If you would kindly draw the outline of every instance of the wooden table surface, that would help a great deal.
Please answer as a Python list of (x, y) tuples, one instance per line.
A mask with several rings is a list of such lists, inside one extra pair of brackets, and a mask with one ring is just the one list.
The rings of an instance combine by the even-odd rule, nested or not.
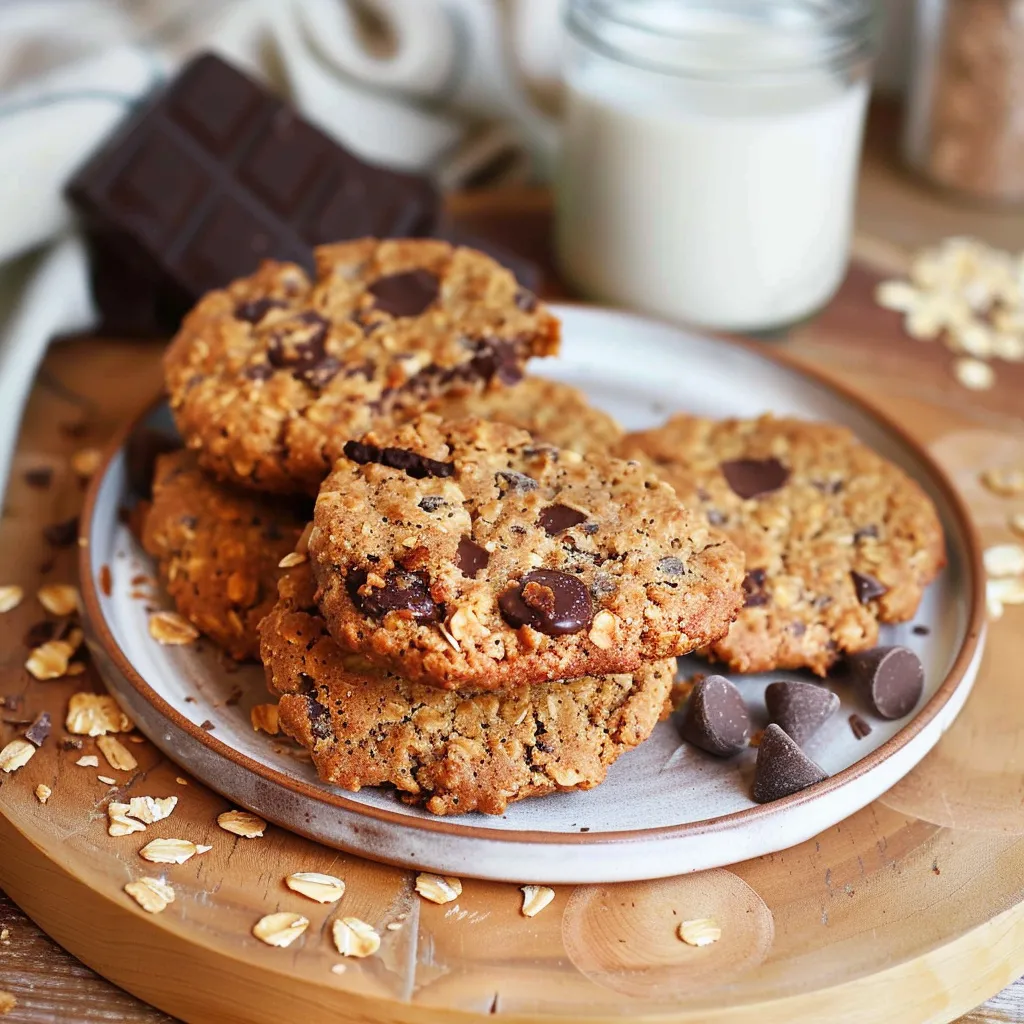
[[(897, 348), (873, 344), (869, 318), (878, 315), (869, 298), (873, 277), (856, 265), (825, 317), (855, 326), (844, 339), (842, 331), (816, 332), (813, 324), (796, 329), (783, 343), (791, 354), (828, 372), (841, 373), (872, 396), (897, 401), (912, 421), (915, 401), (941, 401), (969, 411), (978, 423), (1015, 421), (1017, 431), (1024, 425), (1024, 366), (1001, 366), (996, 389), (978, 394), (965, 391), (951, 378), (949, 354), (938, 346), (910, 342)], [(1024, 247), (1024, 214), (957, 206), (906, 177), (892, 156), (891, 141), (895, 135), (894, 112), (888, 107), (873, 111), (862, 170), (856, 251), (860, 260), (875, 267), (900, 267), (911, 249), (953, 234), (973, 235), (1015, 250)], [(0, 892), (0, 989), (13, 988), (29, 994), (5, 1019), (3, 1024), (40, 1024), (45, 1021), (92, 1022), (119, 1021), (140, 1024), (172, 1020), (94, 974), (50, 940)], [(460, 197), (454, 205), (461, 226), (501, 240), (503, 244), (550, 266), (547, 237), (551, 205), (545, 193), (524, 191), (513, 193), (485, 193)], [(969, 1022), (1024, 1022), (1024, 979), (961, 1020)], [(60, 386), (44, 372), (37, 386), (46, 389)]]

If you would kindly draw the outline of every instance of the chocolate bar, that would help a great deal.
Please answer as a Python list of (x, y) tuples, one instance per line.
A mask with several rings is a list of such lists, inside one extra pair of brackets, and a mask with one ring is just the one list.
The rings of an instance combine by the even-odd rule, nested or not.
[(193, 59), (169, 85), (126, 121), (67, 185), (66, 195), (81, 216), (91, 254), (94, 294), (108, 328), (131, 334), (162, 334), (175, 330), (181, 318), (203, 293), (253, 271), (264, 258), (291, 260), (311, 269), (314, 245), (363, 236), (406, 237), (429, 235), (437, 226), (439, 194), (426, 177), (376, 167), (359, 160), (246, 75), (211, 53)]

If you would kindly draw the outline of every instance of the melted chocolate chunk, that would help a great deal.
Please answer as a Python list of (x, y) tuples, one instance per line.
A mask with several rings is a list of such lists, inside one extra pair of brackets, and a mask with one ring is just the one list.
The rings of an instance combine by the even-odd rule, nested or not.
[(242, 303), (236, 306), (234, 312), (235, 318), (254, 324), (258, 324), (271, 309), (287, 307), (287, 302), (280, 299), (266, 297)]
[(802, 752), (798, 744), (775, 723), (767, 725), (758, 748), (752, 797), (757, 803), (766, 803), (783, 798), (824, 780), (829, 776)]
[(428, 458), (412, 451), (393, 447), (381, 448), (374, 445), (355, 441), (347, 441), (342, 451), (348, 458), (361, 465), (374, 463), (402, 471), (414, 479), (423, 479), (429, 477), (443, 478), (452, 476), (455, 471), (455, 462), (442, 462)]
[(439, 496), (425, 496), (418, 501), (418, 507), (431, 514), (447, 504), (445, 500)]
[(758, 568), (747, 571), (742, 584), (743, 591), (745, 596), (744, 607), (756, 607), (765, 605), (769, 602), (770, 598), (766, 590), (766, 570)]
[(474, 578), (482, 570), (486, 568), (490, 555), (486, 549), (477, 544), (470, 537), (463, 537), (458, 544), (455, 562), (458, 569), (467, 577)]
[(334, 356), (324, 355), (319, 362), (293, 370), (293, 376), (303, 381), (316, 390), (320, 390), (328, 384), (338, 373), (341, 369), (341, 364)]
[(855, 588), (858, 601), (863, 605), (885, 594), (888, 588), (871, 575), (851, 570), (851, 576)]
[(789, 477), (789, 470), (775, 457), (766, 459), (741, 459), (722, 462), (720, 468), (731, 489), (742, 499), (754, 499), (773, 492), (784, 486)]
[(568, 529), (585, 522), (587, 518), (586, 514), (570, 507), (559, 504), (555, 504), (542, 509), (538, 517), (538, 524), (549, 536), (554, 536)]
[(722, 757), (732, 756), (746, 747), (750, 736), (750, 719), (748, 709), (737, 687), (721, 675), (712, 675), (698, 681), (694, 686), (686, 706), (680, 728), (681, 735), (688, 742), (709, 753)]
[(681, 559), (674, 556), (668, 556), (659, 560), (657, 564), (657, 570), (662, 573), (673, 576), (681, 576), (685, 571), (685, 566)]
[(290, 368), (292, 375), (315, 388), (321, 388), (332, 379), (342, 367), (337, 359), (326, 352), (326, 343), (330, 326), (327, 320), (314, 311), (306, 311), (278, 325), (269, 332), (267, 342), (267, 357), (271, 366), (279, 369)]
[(35, 719), (24, 734), (24, 738), (37, 747), (41, 747), (49, 736), (52, 728), (51, 717), (48, 712), (42, 711)]
[(497, 378), (502, 384), (511, 385), (519, 382), (523, 376), (522, 361), (522, 346), (516, 342), (493, 338), (477, 339), (473, 344), (476, 353), (468, 365), (469, 379), (477, 378), (487, 381)]
[(840, 703), (839, 698), (833, 692), (813, 683), (780, 681), (771, 683), (765, 690), (765, 700), (770, 720), (782, 728), (784, 732), (796, 742), (801, 745), (819, 730), (838, 708)]
[(501, 594), (498, 603), (503, 618), (515, 628), (527, 625), (549, 636), (574, 634), (588, 627), (593, 617), (593, 605), (589, 592), (578, 578), (556, 570), (536, 569), (525, 574), (518, 585), (514, 585)]
[(418, 316), (427, 310), (437, 299), (440, 287), (438, 277), (422, 268), (410, 271), (389, 275), (376, 280), (367, 290), (375, 297), (375, 308), (395, 317), (405, 317)]
[(67, 520), (48, 525), (43, 530), (43, 535), (47, 542), (53, 546), (59, 548), (68, 547), (76, 543), (79, 529), (79, 517), (75, 516)]
[(911, 712), (920, 700), (924, 685), (924, 668), (918, 656), (908, 648), (900, 646), (886, 646), (850, 655), (848, 659), (848, 667), (854, 683), (859, 686), (873, 709), (879, 716), (890, 720), (903, 717)]
[(324, 705), (313, 694), (306, 694), (307, 710), (307, 716), (313, 737), (318, 740), (327, 740), (335, 738), (331, 726), (329, 709)]
[(393, 568), (384, 575), (385, 583), (383, 587), (375, 588), (363, 595), (359, 591), (366, 584), (367, 574), (364, 570), (352, 570), (346, 580), (349, 594), (355, 604), (364, 614), (380, 619), (392, 612), (404, 613), (417, 622), (438, 621), (444, 618), (443, 608), (436, 603), (430, 593), (428, 575), (423, 572), (411, 572), (398, 568)]
[(498, 471), (495, 475), (501, 496), (504, 497), (507, 493), (520, 494), (536, 490), (539, 485), (535, 479), (525, 474), (514, 471), (509, 470), (505, 471)]

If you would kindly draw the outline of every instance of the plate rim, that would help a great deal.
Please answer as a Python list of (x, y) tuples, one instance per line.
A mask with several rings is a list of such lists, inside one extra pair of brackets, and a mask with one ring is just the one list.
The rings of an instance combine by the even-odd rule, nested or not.
[(616, 319), (644, 323), (725, 344), (788, 371), (842, 397), (907, 448), (926, 469), (952, 513), (965, 546), (969, 607), (964, 637), (946, 676), (927, 703), (893, 737), (859, 760), (817, 784), (776, 801), (693, 822), (631, 830), (579, 833), (533, 830), (515, 831), (465, 823), (464, 816), (415, 817), (357, 801), (346, 795), (282, 773), (246, 755), (185, 718), (144, 679), (117, 642), (103, 614), (98, 582), (92, 571), (91, 537), (95, 528), (98, 499), (111, 465), (136, 427), (168, 397), (162, 391), (119, 428), (103, 452), (101, 463), (89, 482), (81, 515), (78, 565), (84, 613), (96, 641), (134, 691), (172, 725), (217, 755), (275, 785), (283, 786), (298, 796), (388, 824), (423, 832), (530, 846), (540, 844), (565, 844), (573, 846), (603, 846), (675, 839), (726, 831), (758, 821), (764, 824), (792, 809), (833, 795), (882, 765), (911, 742), (932, 723), (960, 687), (983, 641), (987, 619), (984, 584), (983, 551), (980, 536), (965, 502), (948, 475), (918, 440), (876, 405), (842, 381), (834, 381), (816, 367), (806, 365), (789, 353), (768, 347), (771, 343), (700, 330), (632, 311), (581, 302), (564, 301), (550, 304), (556, 316), (560, 307), (580, 309)]

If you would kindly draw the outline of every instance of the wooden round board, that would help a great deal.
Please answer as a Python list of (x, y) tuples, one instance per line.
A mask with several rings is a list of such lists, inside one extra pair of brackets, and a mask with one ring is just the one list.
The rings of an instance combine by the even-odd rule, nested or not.
[[(585, 389), (594, 403), (615, 414), (628, 429), (651, 426), (678, 409), (721, 417), (770, 411), (845, 423), (887, 457), (905, 466), (933, 495), (944, 521), (950, 563), (926, 594), (912, 624), (882, 627), (881, 643), (914, 646), (925, 664), (925, 693), (914, 715), (894, 722), (877, 717), (854, 688), (833, 682), (843, 704), (807, 749), (831, 778), (784, 800), (757, 806), (748, 795), (756, 749), (731, 759), (716, 759), (680, 742), (676, 720), (662, 722), (649, 740), (614, 764), (605, 783), (591, 792), (561, 794), (511, 805), (502, 816), (465, 815), (442, 819), (397, 801), (394, 792), (367, 787), (354, 795), (320, 783), (304, 754), (251, 728), (249, 708), (268, 699), (259, 666), (227, 676), (217, 650), (161, 646), (147, 634), (148, 611), (167, 602), (159, 594), (132, 582), (156, 573), (118, 513), (131, 502), (125, 446), (99, 471), (83, 517), (82, 579), (86, 629), (101, 675), (145, 735), (211, 788), (275, 822), (338, 848), (402, 866), (523, 884), (631, 881), (723, 866), (792, 846), (862, 808), (904, 776), (935, 744), (966, 700), (981, 660), (984, 602), (980, 551), (967, 515), (933, 463), (893, 427), (838, 391), (771, 359), (770, 352), (687, 332), (663, 323), (594, 307), (555, 307), (563, 322), (562, 354), (537, 368)], [(768, 724), (762, 696), (767, 683), (799, 674), (775, 671), (761, 676), (736, 676), (758, 727)], [(147, 417), (146, 428), (173, 429), (166, 406)], [(681, 660), (683, 677), (708, 668), (695, 657)], [(867, 723), (868, 735), (855, 734), (847, 720), (855, 712)]]
[[(227, 801), (191, 780), (147, 742), (128, 745), (140, 763), (131, 773), (75, 766), (80, 755), (97, 752), (89, 739), (80, 752), (59, 749), (60, 728), (23, 769), (0, 778), (0, 884), (42, 927), (90, 966), (142, 998), (187, 1021), (267, 1022), (512, 1020), (835, 1021), (907, 1020), (950, 1021), (1024, 972), (1024, 703), (1020, 699), (1023, 610), (1010, 607), (991, 630), (977, 685), (960, 716), (930, 755), (882, 799), (793, 849), (720, 869), (652, 882), (557, 887), (554, 902), (532, 920), (522, 917), (517, 886), (468, 880), (458, 902), (438, 907), (415, 896), (412, 872), (373, 864), (272, 827), (262, 839), (239, 839), (216, 828)], [(45, 544), (39, 527), (76, 514), (83, 494), (67, 462), (75, 450), (104, 443), (158, 387), (158, 349), (127, 344), (73, 342), (52, 354), (28, 412), (0, 539), (1, 581), (26, 588), (22, 605), (0, 617), (0, 694), (23, 696), (21, 718), (46, 710), (61, 722), (71, 693), (101, 686), (91, 665), (84, 675), (40, 684), (23, 672), (25, 631), (44, 616), (33, 595), (40, 582), (74, 581), (76, 551)], [(959, 485), (988, 544), (1006, 540), (1009, 503), (983, 491), (976, 479), (984, 468), (1024, 458), (1024, 432), (1013, 421), (971, 418), (905, 392), (888, 401)], [(325, 926), (337, 913), (286, 890), (281, 879), (296, 870), (321, 870), (343, 877), (349, 885), (339, 911), (374, 922), (384, 936), (380, 953), (339, 973)], [(106, 834), (104, 807), (112, 793), (180, 797), (174, 815), (145, 834), (113, 839)], [(312, 924), (289, 949), (268, 948), (250, 935), (259, 916), (278, 909), (306, 913)], [(138, 859), (143, 839), (173, 835), (213, 845), (211, 852), (165, 869)], [(121, 890), (126, 881), (157, 873), (172, 881), (177, 899), (161, 915), (146, 915)], [(674, 937), (680, 919), (715, 916), (723, 933), (716, 944), (696, 950)], [(45, 489), (29, 487), (23, 473), (41, 466), (53, 468), (53, 482)], [(32, 795), (40, 783), (54, 790), (45, 806)], [(85, 438), (66, 428), (84, 417), (90, 426)], [(4, 743), (24, 727), (0, 724)], [(118, 778), (116, 788), (97, 781), (99, 773)]]

